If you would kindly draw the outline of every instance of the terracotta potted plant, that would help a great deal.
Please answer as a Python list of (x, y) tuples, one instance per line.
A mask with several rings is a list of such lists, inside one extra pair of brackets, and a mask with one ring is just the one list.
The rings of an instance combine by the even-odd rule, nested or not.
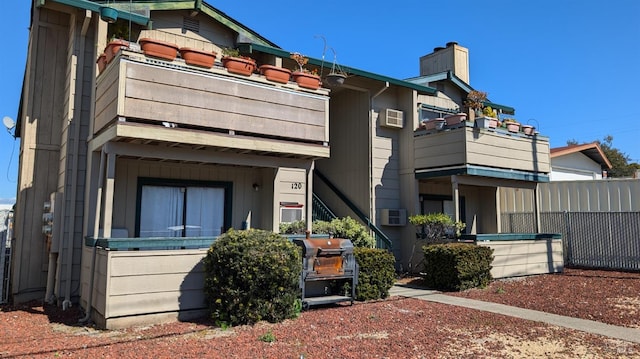
[(129, 47), (129, 42), (125, 40), (117, 38), (114, 38), (107, 44), (104, 51), (105, 57), (105, 61), (107, 64), (111, 62), (113, 58), (117, 55), (121, 48), (125, 47)]
[(268, 80), (280, 83), (288, 83), (292, 72), (288, 69), (268, 64), (264, 64), (259, 67), (260, 73), (265, 76)]
[(99, 55), (96, 62), (98, 66), (98, 72), (99, 74), (103, 72), (107, 64), (106, 59), (106, 55), (107, 54), (103, 53)]
[(531, 136), (535, 134), (535, 127), (531, 125), (523, 125), (525, 124), (521, 125), (523, 133), (524, 131), (525, 135), (527, 135)]
[(181, 57), (187, 64), (200, 67), (209, 68), (213, 67), (217, 54), (216, 52), (200, 50), (198, 49), (187, 47), (181, 47), (179, 50)]
[(298, 53), (293, 53), (290, 57), (297, 63), (298, 67), (292, 74), (293, 79), (297, 82), (298, 86), (309, 89), (316, 90), (321, 86), (320, 77), (317, 73), (317, 70), (309, 70), (304, 67), (308, 62), (308, 58)]
[(178, 46), (175, 44), (154, 39), (148, 38), (142, 38), (138, 41), (141, 47), (141, 48), (145, 55), (162, 59), (172, 61), (177, 57), (178, 50)]
[(456, 113), (458, 114), (449, 115), (444, 117), (447, 126), (455, 126), (466, 121), (467, 119), (467, 114), (465, 113)]
[(238, 50), (229, 48), (224, 48), (223, 50), (222, 65), (226, 68), (228, 72), (242, 75), (246, 76), (250, 76), (256, 69), (256, 63), (254, 59), (245, 56), (241, 56)]
[(444, 118), (440, 117), (441, 118), (435, 118), (427, 120), (422, 122), (423, 128), (424, 129), (428, 131), (433, 130), (438, 130), (438, 131), (443, 129), (445, 124), (446, 124), (446, 120)]
[(509, 132), (519, 132), (520, 128), (520, 125), (515, 119), (511, 118), (506, 118), (505, 120), (504, 118), (503, 125), (506, 127)]

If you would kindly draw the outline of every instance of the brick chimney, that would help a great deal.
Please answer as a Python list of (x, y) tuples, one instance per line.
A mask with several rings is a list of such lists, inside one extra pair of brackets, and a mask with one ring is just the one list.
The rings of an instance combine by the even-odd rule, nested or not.
[(459, 45), (455, 42), (448, 42), (445, 47), (436, 47), (433, 52), (424, 56), (420, 57), (420, 76), (425, 76), (444, 72), (451, 71), (459, 78), (468, 84), (470, 84), (469, 79), (469, 54), (468, 49)]

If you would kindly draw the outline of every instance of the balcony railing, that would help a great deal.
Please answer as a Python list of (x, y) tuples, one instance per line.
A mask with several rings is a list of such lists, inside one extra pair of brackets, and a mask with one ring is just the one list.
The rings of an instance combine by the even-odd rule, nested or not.
[[(328, 107), (329, 99), (327, 90), (306, 90), (298, 87), (295, 83), (279, 84), (267, 80), (261, 75), (242, 76), (230, 74), (218, 64), (209, 70), (186, 65), (180, 58), (171, 62), (154, 59), (137, 52), (125, 50), (120, 53), (97, 78), (95, 120), (93, 128), (94, 137), (116, 126), (129, 122), (145, 128), (134, 132), (148, 138), (154, 129), (159, 130), (158, 141), (163, 139), (162, 129), (179, 129), (183, 131), (179, 137), (181, 143), (199, 142), (202, 135), (191, 135), (197, 133), (205, 133), (246, 138), (258, 138), (280, 144), (278, 150), (287, 151), (283, 147), (292, 142), (307, 147), (310, 156), (329, 157)], [(256, 150), (249, 141), (242, 150)]]
[(474, 166), (478, 168), (493, 168), (498, 170), (519, 171), (525, 173), (531, 173), (535, 176), (550, 173), (549, 138), (539, 134), (527, 135), (522, 132), (511, 132), (502, 128), (493, 129), (477, 128), (470, 122), (464, 122), (455, 126), (445, 127), (441, 130), (417, 130), (414, 134), (414, 143), (415, 165), (416, 171), (445, 169), (463, 166)]

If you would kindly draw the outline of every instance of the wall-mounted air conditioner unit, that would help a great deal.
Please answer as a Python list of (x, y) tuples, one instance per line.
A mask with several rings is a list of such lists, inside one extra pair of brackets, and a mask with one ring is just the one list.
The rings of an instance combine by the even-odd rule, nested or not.
[(406, 225), (407, 219), (406, 209), (381, 209), (381, 224), (387, 226), (402, 226)]
[(392, 109), (387, 109), (382, 110), (379, 115), (380, 117), (380, 125), (385, 127), (396, 128), (403, 128), (403, 111)]

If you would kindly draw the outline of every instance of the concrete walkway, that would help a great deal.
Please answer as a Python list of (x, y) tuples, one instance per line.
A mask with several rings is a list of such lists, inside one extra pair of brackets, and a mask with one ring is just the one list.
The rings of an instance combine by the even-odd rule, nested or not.
[(640, 343), (640, 329), (616, 326), (594, 321), (558, 315), (500, 304), (469, 299), (445, 295), (437, 291), (418, 288), (410, 285), (397, 284), (390, 289), (389, 295), (413, 298), (445, 304), (459, 306), (479, 310), (535, 321), (546, 323), (622, 340), (635, 343)]

